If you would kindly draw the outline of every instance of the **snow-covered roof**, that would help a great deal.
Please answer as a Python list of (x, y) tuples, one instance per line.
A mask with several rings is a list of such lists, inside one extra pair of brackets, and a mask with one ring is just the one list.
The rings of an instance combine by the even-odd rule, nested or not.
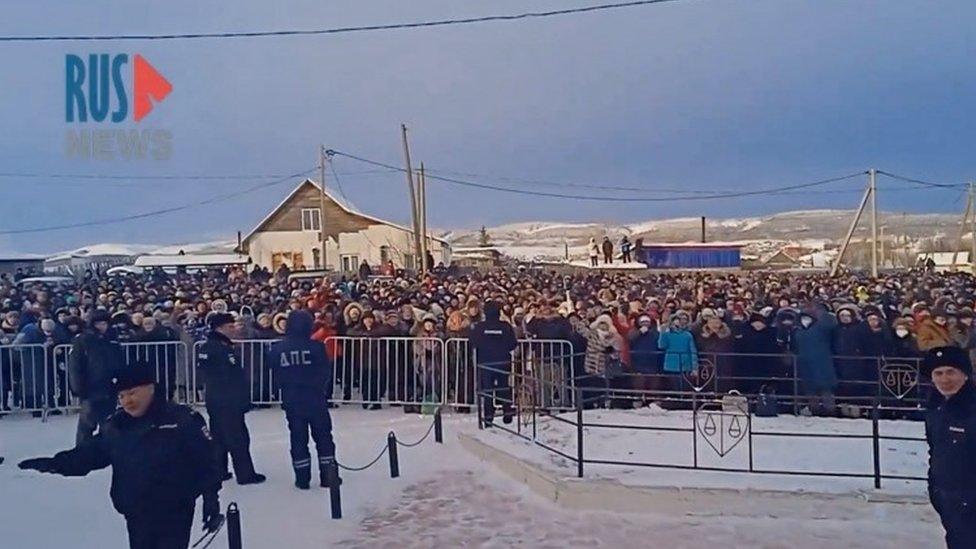
[(730, 248), (735, 247), (740, 248), (750, 243), (749, 241), (727, 241), (723, 242), (710, 242), (706, 243), (696, 242), (670, 243), (664, 243), (656, 242), (650, 243), (646, 242), (642, 244), (644, 248)]
[[(292, 199), (299, 190), (307, 184), (310, 184), (324, 194), (326, 198), (337, 204), (342, 210), (350, 214), (365, 218), (376, 223), (397, 228), (407, 232), (412, 232), (412, 229), (363, 213), (355, 208), (348, 201), (337, 198), (327, 187), (323, 188), (319, 183), (307, 178), (301, 182), (274, 208), (250, 231), (244, 236), (243, 240), (247, 241), (279, 210)], [(437, 241), (443, 244), (450, 244), (446, 241), (432, 234), (428, 234), (429, 238)]]
[(248, 264), (249, 260), (248, 256), (239, 254), (196, 254), (174, 255), (141, 255), (135, 261), (135, 266), (140, 267), (152, 267), (218, 265)]
[(132, 245), (112, 243), (102, 243), (87, 246), (49, 256), (46, 260), (51, 261), (67, 260), (74, 258), (102, 257), (107, 256), (137, 256), (142, 254), (149, 253), (157, 247), (153, 245)]

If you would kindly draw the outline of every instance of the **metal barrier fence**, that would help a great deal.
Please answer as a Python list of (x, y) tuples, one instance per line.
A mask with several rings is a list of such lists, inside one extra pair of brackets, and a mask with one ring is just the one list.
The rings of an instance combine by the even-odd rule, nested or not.
[[(900, 418), (911, 417), (919, 408), (910, 406), (884, 406), (877, 397), (869, 407), (869, 422), (849, 424), (854, 432), (791, 431), (773, 425), (772, 429), (754, 429), (757, 405), (756, 400), (745, 396), (745, 401), (727, 401), (718, 394), (697, 390), (664, 391), (640, 389), (640, 393), (649, 401), (672, 404), (669, 408), (675, 415), (659, 424), (640, 424), (637, 418), (659, 420), (662, 416), (629, 416), (625, 423), (586, 419), (585, 408), (613, 403), (615, 390), (607, 384), (602, 387), (592, 383), (576, 389), (576, 410), (563, 412), (525, 401), (512, 390), (516, 385), (529, 383), (550, 384), (540, 379), (525, 380), (527, 373), (512, 374), (513, 386), (479, 391), (478, 428), (486, 427), (485, 420), (492, 419), (497, 408), (502, 408), (505, 422), (492, 421), (490, 426), (524, 439), (575, 464), (578, 477), (583, 477), (585, 464), (772, 475), (872, 479), (875, 488), (881, 488), (883, 480), (925, 482), (927, 477), (886, 469), (881, 449), (882, 442), (920, 446), (902, 449), (909, 455), (922, 455), (921, 446), (927, 440), (922, 436), (899, 436), (882, 434), (883, 416)], [(857, 451), (865, 467), (859, 470), (822, 464), (801, 468), (793, 466), (797, 460), (784, 456), (772, 466), (763, 467), (757, 464), (758, 441), (764, 439), (813, 440), (818, 446), (827, 441), (870, 442), (870, 452), (865, 452), (866, 443)], [(691, 454), (684, 463), (676, 462), (671, 454), (655, 457), (653, 448), (607, 448), (604, 443), (593, 450), (586, 440), (602, 429), (621, 431), (666, 433), (670, 436), (683, 436)], [(544, 421), (549, 423), (547, 430), (550, 434), (561, 425), (572, 432), (566, 438), (575, 441), (575, 448), (558, 448), (551, 445), (552, 441), (539, 435)], [(477, 365), (479, 376), (485, 373), (506, 374), (505, 365)], [(890, 386), (889, 395), (897, 400), (905, 396), (896, 388), (901, 382), (895, 380), (880, 385)], [(592, 457), (607, 451), (613, 457)], [(768, 458), (769, 448), (763, 448), (762, 454)], [(509, 425), (516, 414), (518, 419), (513, 427)], [(798, 448), (799, 444), (790, 443), (786, 448)], [(620, 440), (634, 440), (638, 437), (627, 437)], [(680, 425), (686, 415), (688, 424)]]
[(52, 346), (40, 344), (10, 346), (0, 346), (0, 414), (16, 411), (30, 412), (36, 414), (45, 414), (59, 396), (55, 391), (56, 384), (52, 363)]
[[(734, 390), (753, 398), (761, 393), (772, 394), (781, 407), (797, 411), (815, 404), (859, 406), (862, 416), (876, 400), (883, 406), (916, 407), (927, 397), (926, 380), (921, 379), (919, 358), (831, 356), (830, 363), (838, 379), (828, 402), (809, 385), (810, 368), (801, 358), (791, 354), (632, 352), (629, 369), (606, 364), (612, 375), (597, 379), (584, 374), (585, 353), (575, 353), (570, 341), (522, 339), (506, 368), (513, 373), (527, 374), (514, 386), (524, 399), (550, 409), (575, 409), (576, 390), (596, 383), (607, 390), (612, 398), (646, 400), (651, 391), (663, 398), (689, 392), (708, 398)], [(334, 400), (341, 403), (419, 405), (436, 403), (463, 409), (477, 404), (477, 359), (468, 339), (336, 337), (326, 341), (327, 350), (335, 357)], [(36, 412), (74, 409), (78, 404), (69, 392), (71, 345), (0, 346), (0, 414), (14, 410)], [(171, 399), (190, 405), (204, 402), (203, 386), (198, 379), (196, 356), (203, 342), (194, 343), (191, 353), (184, 342), (131, 342), (120, 344), (126, 364), (139, 359), (155, 367), (158, 381)], [(271, 365), (267, 363), (267, 349), (277, 340), (240, 340), (233, 342), (250, 389), (250, 401), (261, 406), (280, 403)], [(686, 360), (686, 367), (670, 374), (662, 369), (670, 362), (680, 365)]]
[(380, 338), (341, 336), (327, 338), (325, 344), (334, 354), (333, 403), (358, 403), (366, 406), (387, 403), (407, 406), (438, 405), (443, 403), (450, 385), (444, 371), (445, 359), (445, 341), (436, 338), (386, 337)]

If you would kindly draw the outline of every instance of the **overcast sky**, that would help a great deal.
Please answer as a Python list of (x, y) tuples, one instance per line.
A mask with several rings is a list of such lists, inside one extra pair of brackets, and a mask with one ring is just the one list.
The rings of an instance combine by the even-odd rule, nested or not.
[[(970, 0), (680, 0), (668, 4), (530, 21), (309, 37), (143, 42), (0, 43), (1, 172), (44, 174), (242, 175), (295, 173), (316, 166), (318, 145), (400, 165), (399, 123), (410, 126), (413, 157), (433, 169), (479, 175), (458, 177), (484, 183), (555, 193), (627, 195), (564, 184), (715, 191), (760, 189), (802, 183), (874, 168), (939, 182), (956, 183), (976, 178), (973, 159), (976, 106), (976, 4)], [(237, 1), (232, 9), (194, 0), (160, 2), (6, 2), (0, 15), (0, 34), (123, 34), (338, 27), (508, 13), (592, 3), (596, 0), (474, 2), (457, 0)], [(684, 215), (743, 216), (806, 208), (854, 208), (863, 178), (819, 188), (817, 193), (762, 196), (716, 201), (599, 203), (521, 196), (429, 182), (429, 225), (440, 228), (467, 228), (526, 220), (625, 222)], [(205, 200), (270, 180), (115, 180), (0, 177), (0, 232), (128, 216)], [(137, 221), (56, 232), (0, 235), (0, 251), (50, 252), (96, 242), (184, 243), (226, 238), (252, 227), (293, 188), (291, 181), (226, 201)], [(173, 83), (173, 93), (142, 121), (84, 126), (65, 122), (65, 54), (140, 53)], [(168, 129), (173, 135), (173, 155), (168, 161), (89, 161), (65, 156), (65, 131), (87, 127)], [(409, 222), (406, 184), (402, 173), (361, 173), (375, 169), (338, 157), (335, 163), (345, 195), (363, 211), (398, 222)], [(907, 191), (904, 183), (879, 178), (879, 205), (884, 211), (962, 211), (962, 196), (956, 191)]]

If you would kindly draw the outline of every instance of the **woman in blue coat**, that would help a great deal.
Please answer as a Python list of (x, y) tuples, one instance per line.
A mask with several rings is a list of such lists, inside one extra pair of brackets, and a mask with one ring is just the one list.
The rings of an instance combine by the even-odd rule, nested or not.
[(792, 335), (792, 345), (797, 357), (797, 375), (800, 381), (803, 394), (808, 398), (808, 406), (801, 411), (805, 416), (815, 413), (825, 415), (835, 415), (835, 399), (834, 395), (838, 382), (838, 378), (832, 358), (832, 347), (833, 333), (837, 325), (836, 318), (822, 305), (816, 304), (800, 314), (800, 324)]
[[(687, 313), (683, 311), (679, 311), (670, 318), (667, 326), (661, 332), (658, 339), (658, 348), (665, 352), (663, 368), (665, 374), (679, 375), (688, 372), (693, 376), (697, 374), (698, 364), (698, 356), (693, 335), (688, 329), (690, 319)], [(672, 383), (673, 390), (682, 390), (682, 379), (678, 376)]]

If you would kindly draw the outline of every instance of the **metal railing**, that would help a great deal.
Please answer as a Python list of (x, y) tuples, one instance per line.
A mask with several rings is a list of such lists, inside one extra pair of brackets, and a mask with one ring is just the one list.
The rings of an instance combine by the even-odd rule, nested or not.
[(52, 368), (53, 360), (53, 346), (42, 344), (30, 344), (26, 345), (8, 345), (0, 346), (0, 414), (4, 414), (19, 411), (45, 415), (59, 396), (55, 390), (58, 385)]
[[(927, 441), (923, 436), (899, 436), (882, 434), (885, 417), (917, 419), (919, 408), (905, 401), (906, 385), (918, 385), (917, 370), (914, 379), (884, 380), (885, 375), (906, 375), (901, 362), (891, 362), (900, 366), (879, 371), (878, 390), (884, 390), (892, 401), (886, 406), (880, 396), (873, 396), (867, 408), (869, 422), (849, 424), (854, 432), (830, 432), (776, 429), (754, 430), (757, 405), (756, 396), (734, 401), (725, 400), (722, 394), (705, 389), (713, 380), (707, 373), (695, 372), (701, 379), (679, 373), (671, 374), (672, 390), (615, 387), (611, 378), (595, 375), (585, 376), (576, 390), (576, 409), (570, 412), (554, 410), (524, 397), (517, 388), (527, 385), (550, 386), (551, 382), (536, 378), (527, 372), (508, 373), (504, 365), (478, 365), (479, 376), (489, 373), (508, 376), (509, 384), (501, 388), (479, 389), (478, 426), (485, 427), (484, 418), (498, 415), (485, 410), (501, 408), (506, 421), (492, 421), (492, 427), (513, 434), (573, 463), (579, 477), (583, 477), (585, 464), (774, 475), (871, 479), (875, 488), (881, 488), (883, 480), (926, 481), (925, 476), (886, 471), (881, 449), (882, 441), (922, 445)], [(815, 465), (805, 468), (785, 466), (761, 467), (755, 458), (761, 439), (857, 441), (870, 442), (870, 452), (865, 443), (859, 451), (865, 465), (861, 470)], [(588, 450), (587, 438), (604, 429), (666, 433), (686, 436), (690, 454), (685, 462), (677, 463), (670, 458), (656, 458), (652, 449), (626, 448), (623, 453), (630, 457), (598, 457), (600, 451)], [(648, 416), (629, 416), (626, 423), (607, 421), (596, 422), (586, 417), (585, 410), (593, 407), (632, 408), (635, 400), (654, 402), (675, 414), (661, 424), (641, 424)], [(555, 447), (539, 435), (543, 422), (571, 430), (570, 439), (575, 441), (575, 448)], [(918, 448), (905, 450), (912, 455), (920, 454)], [(513, 414), (519, 419), (510, 426)], [(730, 459), (734, 451), (739, 460)], [(652, 421), (662, 416), (650, 415)]]
[(447, 382), (444, 370), (445, 362), (445, 342), (437, 338), (387, 337), (380, 338), (341, 336), (334, 336), (327, 339), (325, 343), (334, 349), (333, 403), (356, 403), (368, 406), (372, 405), (393, 404), (408, 406), (439, 405), (443, 403), (447, 390)]

